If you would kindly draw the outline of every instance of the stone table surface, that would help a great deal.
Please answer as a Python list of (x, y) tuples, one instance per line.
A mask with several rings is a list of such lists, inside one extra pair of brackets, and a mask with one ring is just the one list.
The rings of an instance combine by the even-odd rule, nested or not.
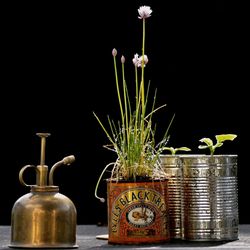
[[(250, 225), (246, 224), (240, 224), (239, 227), (239, 240), (227, 242), (191, 242), (179, 240), (162, 244), (138, 245), (114, 245), (108, 244), (108, 240), (101, 240), (96, 236), (104, 235), (108, 233), (108, 228), (103, 226), (89, 225), (77, 225), (77, 231), (76, 240), (79, 247), (78, 249), (140, 249), (144, 250), (167, 249), (173, 249), (186, 250), (193, 249), (197, 250), (202, 249), (250, 249)], [(10, 226), (0, 226), (0, 250), (5, 249), (18, 249), (16, 248), (9, 248), (8, 246), (10, 243), (10, 233), (11, 229)]]

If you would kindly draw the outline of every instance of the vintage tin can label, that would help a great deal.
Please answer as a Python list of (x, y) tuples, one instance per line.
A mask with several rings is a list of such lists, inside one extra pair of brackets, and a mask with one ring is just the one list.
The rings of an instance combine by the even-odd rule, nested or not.
[(167, 198), (167, 180), (162, 181), (138, 182), (108, 182), (108, 211), (109, 243), (120, 244), (130, 244), (151, 243), (169, 241), (169, 234), (168, 207)]

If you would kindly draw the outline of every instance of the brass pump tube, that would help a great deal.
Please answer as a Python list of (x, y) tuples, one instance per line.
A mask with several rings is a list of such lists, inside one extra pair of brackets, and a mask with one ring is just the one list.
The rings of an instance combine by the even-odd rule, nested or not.
[(47, 186), (47, 180), (48, 168), (45, 164), (45, 154), (46, 138), (51, 135), (48, 133), (39, 133), (35, 134), (38, 135), (41, 139), (41, 150), (40, 165), (37, 166), (38, 171), (37, 175), (36, 180), (38, 186)]
[(45, 163), (45, 151), (46, 141), (46, 137), (41, 137), (41, 154), (40, 161), (40, 165), (44, 165)]

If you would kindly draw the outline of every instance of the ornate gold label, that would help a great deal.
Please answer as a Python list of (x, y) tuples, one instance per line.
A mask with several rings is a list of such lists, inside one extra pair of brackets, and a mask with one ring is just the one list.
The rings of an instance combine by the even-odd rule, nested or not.
[(120, 187), (116, 187), (117, 183), (115, 184), (112, 183), (109, 192), (109, 238), (119, 239), (121, 237), (124, 241), (132, 239), (130, 238), (146, 237), (146, 239), (155, 236), (159, 238), (168, 237), (168, 221), (166, 201), (166, 189), (162, 185), (154, 186), (154, 189), (149, 187), (143, 188), (140, 184), (140, 187), (133, 187), (125, 188), (124, 186)]

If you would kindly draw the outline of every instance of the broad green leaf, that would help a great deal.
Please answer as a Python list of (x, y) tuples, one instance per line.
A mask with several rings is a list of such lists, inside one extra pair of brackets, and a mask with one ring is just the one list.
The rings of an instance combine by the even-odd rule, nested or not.
[(209, 138), (203, 138), (198, 141), (203, 142), (206, 144), (208, 145), (206, 146), (212, 146), (213, 145), (213, 141)]
[(222, 142), (228, 140), (234, 141), (233, 140), (238, 136), (234, 134), (220, 134), (222, 135), (217, 135), (215, 136), (217, 141), (218, 142)]

